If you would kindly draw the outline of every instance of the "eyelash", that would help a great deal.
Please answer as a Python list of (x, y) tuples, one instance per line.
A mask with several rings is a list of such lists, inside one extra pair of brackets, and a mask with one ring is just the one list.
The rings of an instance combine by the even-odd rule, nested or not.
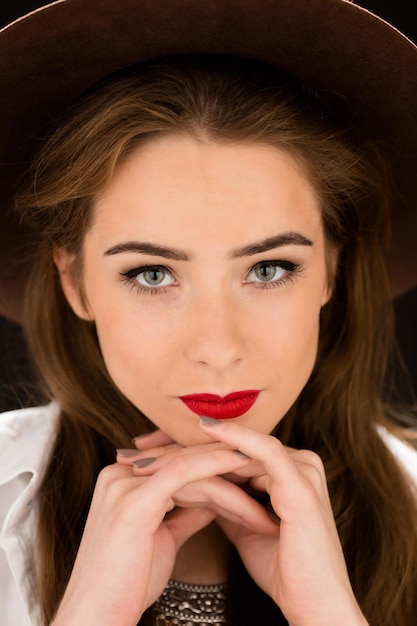
[(166, 286), (153, 287), (151, 286), (144, 286), (137, 282), (136, 277), (140, 274), (150, 271), (161, 270), (169, 273), (173, 275), (171, 271), (164, 266), (158, 265), (148, 265), (146, 266), (141, 266), (128, 271), (121, 273), (123, 282), (132, 289), (136, 290), (138, 294), (155, 295), (167, 292), (166, 291)]
[(250, 268), (248, 275), (257, 268), (261, 267), (262, 265), (266, 266), (279, 267), (287, 272), (283, 276), (278, 279), (263, 282), (261, 281), (257, 282), (247, 281), (244, 283), (264, 290), (284, 287), (288, 283), (295, 281), (297, 277), (303, 270), (301, 264), (296, 264), (289, 261), (281, 260), (269, 260), (267, 261), (260, 261)]
[[(247, 277), (253, 271), (263, 265), (266, 266), (280, 267), (286, 272), (284, 276), (276, 280), (266, 281), (245, 281), (244, 285), (251, 285), (264, 290), (282, 287), (289, 282), (296, 280), (297, 275), (301, 273), (303, 269), (301, 265), (293, 263), (289, 261), (280, 260), (261, 261), (252, 266), (247, 273)], [(160, 265), (149, 265), (145, 266), (141, 266), (120, 274), (122, 278), (123, 283), (130, 287), (131, 289), (135, 289), (138, 294), (155, 295), (161, 294), (166, 292), (168, 286), (159, 286), (155, 287), (142, 285), (136, 281), (136, 277), (140, 274), (150, 271), (158, 270), (167, 272), (173, 276), (172, 271), (167, 267)]]

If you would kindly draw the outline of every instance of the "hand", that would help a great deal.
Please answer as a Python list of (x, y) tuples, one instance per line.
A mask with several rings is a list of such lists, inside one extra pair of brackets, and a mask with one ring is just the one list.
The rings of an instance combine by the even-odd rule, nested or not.
[[(354, 598), (332, 512), (323, 465), (318, 456), (310, 451), (285, 448), (278, 440), (232, 422), (215, 421), (202, 427), (217, 443), (183, 449), (160, 433), (156, 433), (137, 442), (144, 451), (139, 457), (154, 456), (158, 459), (152, 464), (138, 471), (143, 474), (155, 471), (177, 455), (196, 455), (207, 449), (216, 450), (221, 446), (240, 450), (252, 458), (251, 462), (235, 471), (229, 478), (235, 482), (248, 481), (251, 488), (268, 493), (274, 510), (280, 522), (277, 532), (261, 531), (221, 513), (217, 516), (217, 521), (239, 552), (248, 571), (257, 584), (272, 597), (292, 626), (332, 626), (336, 623), (348, 626), (363, 625), (367, 623)], [(195, 491), (202, 486), (188, 485), (173, 498), (181, 506), (192, 506), (192, 496), (198, 497)], [(149, 450), (153, 444), (161, 446)], [(227, 498), (221, 501), (227, 506)]]
[[(187, 539), (206, 526), (220, 513), (236, 523), (241, 509), (245, 510), (244, 523), (260, 532), (267, 532), (270, 522), (262, 508), (240, 489), (230, 483), (228, 492), (230, 500), (224, 509), (218, 487), (219, 475), (236, 471), (249, 462), (226, 447), (173, 458), (149, 476), (135, 476), (132, 466), (113, 465), (105, 468), (98, 478), (85, 529), (69, 583), (52, 626), (86, 626), (95, 623), (105, 626), (136, 626), (143, 613), (161, 594), (171, 574), (178, 549)], [(189, 508), (175, 508), (175, 497), (190, 484), (194, 486), (203, 485), (205, 490), (203, 501), (207, 506), (194, 504)], [(211, 500), (219, 500), (218, 509)]]
[[(219, 520), (220, 525), (239, 552), (248, 572), (261, 588), (272, 597), (292, 626), (333, 626), (339, 624), (344, 626), (363, 625), (367, 623), (358, 606), (351, 587), (345, 562), (331, 507), (323, 464), (318, 456), (310, 451), (285, 448), (276, 438), (264, 435), (232, 422), (211, 422), (211, 426), (202, 424), (203, 429), (218, 441), (239, 449), (264, 467), (263, 474), (256, 473), (250, 481), (251, 487), (268, 493), (275, 513), (280, 519), (280, 533), (278, 537), (259, 534), (228, 520)], [(249, 471), (249, 466), (242, 471)]]

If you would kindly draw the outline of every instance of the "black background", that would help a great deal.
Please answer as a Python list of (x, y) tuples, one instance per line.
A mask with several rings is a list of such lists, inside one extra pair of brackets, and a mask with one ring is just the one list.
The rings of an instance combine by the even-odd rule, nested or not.
[[(20, 327), (0, 317), (0, 410), (38, 403), (39, 398), (34, 390), (33, 378)], [(407, 369), (412, 388), (417, 392), (417, 287), (395, 301), (396, 333), (400, 353)], [(417, 21), (414, 16), (415, 8), (415, 0), (358, 0), (356, 3), (374, 12), (394, 25), (417, 44)], [(47, 2), (16, 0), (2, 0), (0, 7), (0, 26), (6, 25), (13, 20), (38, 7), (43, 5)], [(392, 367), (400, 397), (407, 401), (410, 397), (407, 391), (406, 377), (396, 360)]]

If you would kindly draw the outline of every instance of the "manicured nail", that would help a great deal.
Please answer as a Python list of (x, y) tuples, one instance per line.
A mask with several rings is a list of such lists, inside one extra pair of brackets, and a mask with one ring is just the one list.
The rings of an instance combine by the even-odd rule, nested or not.
[(235, 454), (243, 459), (249, 459), (250, 457), (244, 453), (239, 450), (235, 450)]
[(206, 416), (199, 416), (200, 422), (204, 425), (209, 426), (213, 426), (220, 425), (221, 423), (221, 421), (217, 419)]
[(139, 449), (135, 448), (136, 449), (117, 449), (116, 451), (119, 456), (123, 457), (128, 458), (136, 456), (141, 452)]
[(137, 468), (142, 468), (147, 466), (154, 462), (156, 459), (156, 457), (149, 457), (151, 458), (146, 458), (137, 460), (132, 462), (132, 465), (136, 467)]

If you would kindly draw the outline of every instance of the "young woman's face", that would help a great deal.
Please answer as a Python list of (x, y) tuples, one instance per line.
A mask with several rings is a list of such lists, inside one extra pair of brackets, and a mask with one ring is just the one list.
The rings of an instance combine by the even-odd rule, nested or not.
[[(181, 136), (168, 136), (144, 144), (121, 165), (96, 202), (93, 223), (85, 238), (83, 281), (88, 308), (85, 312), (72, 285), (66, 254), (56, 253), (64, 290), (76, 313), (95, 322), (105, 364), (116, 385), (153, 423), (183, 445), (206, 441), (198, 426), (197, 413), (234, 419), (268, 434), (290, 408), (308, 380), (316, 358), (320, 310), (329, 297), (325, 239), (316, 195), (296, 161), (283, 151), (260, 144), (238, 145), (200, 142)], [(213, 394), (222, 397), (235, 392), (244, 392), (238, 400), (205, 403), (204, 398), (181, 398), (195, 394)]]

